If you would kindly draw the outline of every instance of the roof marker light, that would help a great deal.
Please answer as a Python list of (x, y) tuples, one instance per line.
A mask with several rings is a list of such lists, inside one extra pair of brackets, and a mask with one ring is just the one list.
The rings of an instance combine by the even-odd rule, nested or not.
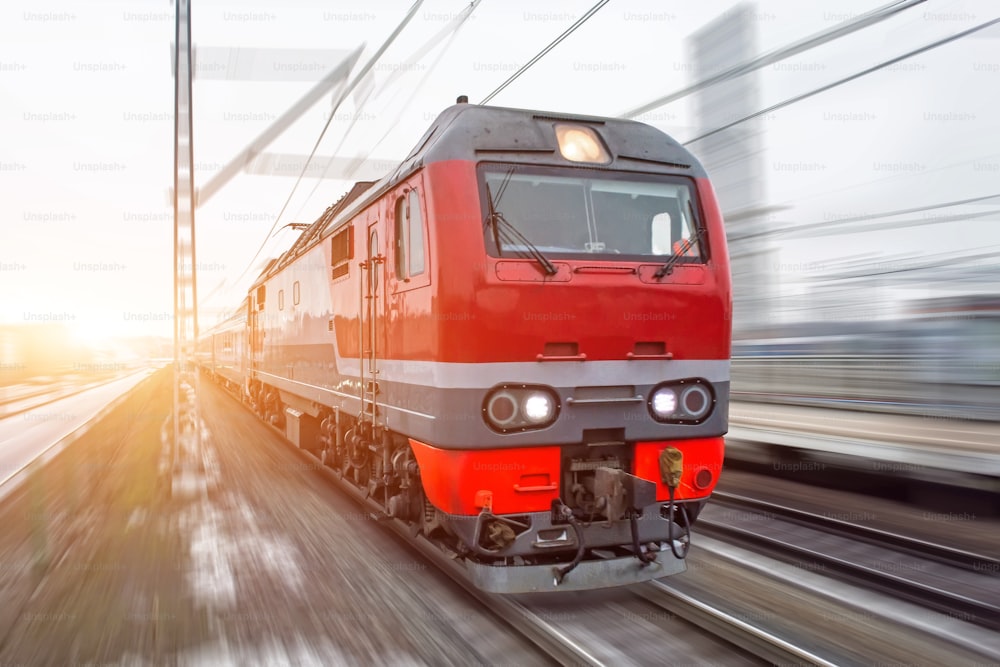
[(601, 140), (593, 128), (584, 125), (556, 124), (555, 128), (560, 152), (564, 158), (573, 162), (608, 163), (611, 159)]

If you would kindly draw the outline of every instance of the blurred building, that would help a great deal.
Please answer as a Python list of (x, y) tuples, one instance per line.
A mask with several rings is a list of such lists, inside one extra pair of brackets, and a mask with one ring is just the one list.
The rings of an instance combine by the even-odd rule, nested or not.
[[(699, 158), (712, 179), (726, 220), (734, 290), (733, 337), (739, 339), (749, 330), (766, 326), (774, 321), (776, 288), (773, 277), (777, 251), (767, 240), (768, 219), (766, 166), (759, 119), (751, 119), (695, 142), (687, 147)], [(758, 56), (755, 6), (744, 2), (698, 30), (689, 40), (696, 75), (700, 80)], [(746, 117), (760, 110), (760, 83), (758, 72), (751, 72), (701, 89), (694, 95), (695, 117), (702, 133)]]

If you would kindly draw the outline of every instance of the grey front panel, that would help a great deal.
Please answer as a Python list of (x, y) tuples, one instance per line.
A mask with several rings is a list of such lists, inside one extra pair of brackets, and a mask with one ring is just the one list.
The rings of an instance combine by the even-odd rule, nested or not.
[(584, 430), (623, 429), (622, 439), (628, 441), (644, 441), (712, 437), (725, 434), (728, 428), (729, 381), (712, 383), (717, 401), (712, 414), (701, 424), (669, 424), (656, 422), (649, 414), (645, 399), (655, 385), (641, 385), (634, 387), (643, 400), (631, 403), (589, 404), (568, 404), (566, 399), (572, 397), (576, 391), (576, 387), (555, 387), (562, 405), (557, 420), (547, 428), (517, 433), (500, 434), (487, 427), (482, 415), (483, 400), (489, 388), (477, 389), (457, 388), (447, 389), (385, 382), (386, 398), (385, 414), (390, 428), (437, 447), (457, 449), (494, 448), (579, 443), (584, 441)]
[[(646, 380), (643, 384), (627, 384), (641, 400), (609, 403), (580, 403), (569, 400), (580, 396), (580, 386), (553, 386), (561, 402), (559, 415), (554, 424), (546, 428), (516, 433), (498, 433), (490, 429), (482, 419), (483, 398), (498, 381), (482, 387), (453, 385), (472, 383), (445, 380), (445, 387), (379, 380), (379, 412), (388, 428), (423, 442), (448, 449), (487, 449), (584, 442), (585, 431), (616, 429), (615, 438), (629, 442), (713, 437), (725, 434), (728, 429), (729, 383), (727, 367), (722, 380), (710, 370), (716, 362), (691, 362), (677, 365), (675, 371), (650, 374), (657, 378), (654, 383), (637, 371), (627, 375), (612, 372), (605, 375), (605, 386), (623, 386), (613, 381)], [(668, 424), (657, 422), (650, 415), (645, 400), (659, 382), (707, 376), (715, 393), (716, 403), (711, 415), (702, 424)], [(314, 403), (356, 413), (361, 407), (356, 384), (351, 378), (330, 373), (323, 385), (308, 383), (274, 374), (257, 373), (264, 382)], [(581, 375), (573, 379), (587, 382), (586, 387), (595, 388), (592, 377)], [(550, 367), (543, 372), (557, 378), (560, 374)], [(531, 376), (525, 380), (539, 385), (540, 376)]]

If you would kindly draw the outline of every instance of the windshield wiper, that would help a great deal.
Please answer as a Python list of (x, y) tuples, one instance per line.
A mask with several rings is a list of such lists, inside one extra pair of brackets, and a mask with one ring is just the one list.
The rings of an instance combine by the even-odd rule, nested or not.
[(495, 200), (487, 182), (487, 190), (489, 211), (485, 224), (489, 224), (492, 228), (494, 242), (497, 250), (498, 256), (503, 257), (501, 239), (511, 245), (522, 245), (526, 250), (527, 254), (534, 258), (541, 266), (546, 274), (550, 276), (557, 274), (557, 269), (547, 257), (511, 223), (497, 210), (497, 206), (506, 189), (514, 170), (510, 168), (507, 172)]
[(555, 275), (557, 270), (553, 263), (529, 240), (511, 223), (499, 212), (495, 212), (492, 217), (492, 222), (495, 234), (499, 234), (503, 240), (511, 245), (521, 245), (526, 248), (526, 252), (540, 264), (547, 275)]
[(488, 204), (489, 210), (487, 219), (484, 223), (484, 228), (488, 223), (492, 228), (493, 238), (497, 251), (499, 257), (502, 257), (502, 249), (499, 237), (498, 225), (496, 223), (496, 218), (498, 214), (495, 205), (499, 200), (499, 196), (502, 196), (503, 187), (502, 186), (500, 194), (495, 202), (488, 183), (486, 184), (488, 199)]
[(704, 228), (698, 226), (693, 207), (689, 199), (688, 206), (692, 223), (695, 227), (695, 234), (693, 238), (685, 239), (678, 251), (671, 256), (654, 274), (654, 278), (659, 279), (671, 274), (675, 266), (684, 255), (693, 247), (698, 244), (700, 255), (701, 249), (701, 239), (704, 232)]

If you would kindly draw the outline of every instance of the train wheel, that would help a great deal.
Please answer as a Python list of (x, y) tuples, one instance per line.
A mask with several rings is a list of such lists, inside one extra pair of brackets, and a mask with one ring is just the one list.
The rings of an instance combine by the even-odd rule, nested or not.
[(441, 519), (441, 515), (439, 511), (427, 498), (421, 486), (419, 493), (422, 511), (420, 516), (421, 524), (421, 529), (424, 535), (429, 538), (437, 534), (441, 533), (444, 528)]

